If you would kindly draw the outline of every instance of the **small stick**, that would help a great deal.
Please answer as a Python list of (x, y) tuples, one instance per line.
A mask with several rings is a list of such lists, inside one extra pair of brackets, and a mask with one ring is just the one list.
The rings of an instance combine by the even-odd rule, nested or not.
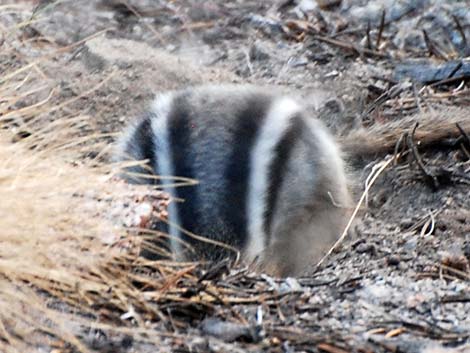
[(363, 28), (362, 27), (358, 27), (358, 28), (345, 29), (345, 30), (329, 35), (331, 36), (329, 37), (333, 39), (343, 35), (351, 34), (355, 34), (359, 32), (362, 32)]
[(404, 147), (403, 142), (406, 137), (407, 137), (407, 133), (405, 133), (401, 135), (397, 141), (397, 142), (394, 149), (393, 159), (394, 159), (393, 165), (397, 165), (398, 161), (398, 157), (400, 153), (399, 154), (399, 150), (400, 146)]
[[(427, 228), (423, 226), (427, 223), (428, 223), (429, 219), (425, 216), (423, 216), (412, 226), (405, 231), (410, 232), (414, 232), (420, 228), (420, 226), (422, 230), (423, 228), (427, 229)], [(431, 216), (433, 218), (437, 217), (443, 210), (445, 208), (443, 207), (440, 208), (436, 210), (432, 211), (431, 210), (427, 216)]]
[(377, 108), (388, 100), (396, 97), (403, 91), (409, 87), (405, 84), (398, 84), (394, 86), (393, 86), (388, 90), (381, 95), (373, 102), (369, 105), (365, 112), (365, 116), (369, 114)]
[(467, 55), (470, 51), (466, 37), (465, 32), (463, 28), (460, 23), (459, 19), (454, 15), (452, 15), (454, 22), (456, 23), (457, 29), (461, 35), (464, 46), (464, 55)]
[(452, 77), (441, 80), (431, 84), (428, 87), (434, 88), (435, 87), (445, 84), (451, 83), (462, 80), (464, 83), (464, 81), (468, 76), (466, 77), (465, 75), (461, 75), (461, 76)]
[(470, 139), (468, 135), (460, 125), (459, 123), (456, 123), (456, 126), (461, 134), (464, 140), (464, 141), (470, 149)]
[(435, 175), (428, 171), (425, 166), (419, 154), (416, 146), (414, 142), (414, 137), (416, 130), (419, 125), (418, 121), (415, 125), (411, 134), (407, 136), (407, 142), (408, 146), (410, 149), (414, 158), (423, 174), (424, 174), (426, 180), (433, 190), (437, 190), (439, 186), (439, 183)]
[(470, 151), (466, 149), (464, 145), (462, 143), (461, 148), (463, 152), (467, 158), (469, 161), (470, 159)]
[(423, 33), (426, 46), (428, 50), (429, 55), (431, 56), (433, 55), (432, 46), (430, 42), (430, 40), (426, 31), (423, 28)]
[(376, 180), (389, 165), (393, 162), (394, 158), (388, 158), (388, 160), (385, 160), (377, 164), (373, 169), (371, 173), (368, 178), (368, 180), (370, 176), (370, 181), (366, 185), (366, 187), (351, 216), (341, 236), (315, 266), (315, 273), (321, 265), (331, 254), (345, 239), (352, 224), (370, 189), (374, 184)]
[(387, 10), (383, 9), (381, 20), (379, 28), (378, 36), (376, 42), (375, 48), (378, 50), (379, 50), (379, 46), (382, 39), (382, 36), (384, 28), (385, 23), (386, 11)]
[(463, 66), (463, 62), (461, 60), (454, 68), (448, 76), (447, 78), (452, 78), (459, 69)]
[[(435, 224), (435, 219), (434, 215), (432, 211), (430, 211), (429, 214), (429, 218), (424, 224), (421, 229), (420, 233), (420, 237), (425, 237), (430, 235), (434, 232)], [(429, 227), (429, 231), (428, 229)]]
[(428, 50), (429, 55), (431, 56), (433, 55), (432, 46), (430, 42), (430, 40), (426, 31), (423, 28), (423, 33), (426, 46)]
[(375, 50), (364, 48), (358, 48), (356, 45), (335, 39), (334, 39), (327, 37), (318, 35), (314, 35), (312, 38), (316, 40), (330, 44), (338, 47), (344, 49), (353, 51), (359, 54), (362, 52), (363, 53), (370, 56), (373, 56), (385, 59), (391, 58), (388, 54), (382, 53)]
[(446, 60), (448, 60), (445, 54), (440, 50), (437, 47), (432, 41), (429, 36), (426, 30), (423, 29), (422, 31), (424, 36), (425, 43), (429, 52), (430, 56), (434, 55), (439, 58)]

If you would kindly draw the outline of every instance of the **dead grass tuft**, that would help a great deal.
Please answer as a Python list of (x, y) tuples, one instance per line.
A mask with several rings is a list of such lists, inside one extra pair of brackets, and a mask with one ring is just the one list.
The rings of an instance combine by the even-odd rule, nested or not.
[[(40, 70), (41, 58), (32, 64), (25, 58), (8, 67), (11, 63), (2, 64), (4, 73), (0, 79), (0, 327), (0, 351), (4, 353), (49, 350), (88, 352), (93, 345), (85, 335), (99, 329), (118, 334), (128, 334), (146, 341), (155, 340), (139, 317), (139, 312), (155, 313), (155, 309), (148, 308), (143, 293), (137, 289), (136, 283), (151, 282), (161, 271), (152, 276), (134, 272), (146, 266), (137, 257), (140, 238), (130, 233), (129, 227), (139, 226), (139, 214), (132, 211), (143, 199), (143, 190), (115, 181), (112, 174), (116, 167), (99, 162), (107, 151), (101, 135), (86, 135), (87, 117), (65, 109), (67, 102), (55, 102), (57, 87), (52, 87)], [(13, 32), (2, 28), (4, 41), (2, 50), (4, 55), (20, 55)], [(158, 191), (152, 196), (162, 210), (168, 201)], [(166, 270), (165, 274), (173, 272), (171, 266)]]

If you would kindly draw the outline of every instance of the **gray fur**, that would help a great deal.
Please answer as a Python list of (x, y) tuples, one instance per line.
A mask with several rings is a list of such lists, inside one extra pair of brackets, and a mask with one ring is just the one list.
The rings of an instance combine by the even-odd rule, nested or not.
[[(191, 147), (183, 158), (191, 163), (194, 178), (199, 181), (192, 203), (197, 205), (194, 212), (202, 228), (198, 234), (230, 245), (243, 244), (241, 251), (247, 261), (257, 259), (261, 266), (272, 273), (283, 275), (298, 273), (309, 264), (313, 264), (334, 242), (342, 231), (350, 202), (344, 168), (339, 149), (323, 124), (309, 115), (299, 104), (276, 93), (266, 93), (270, 90), (248, 86), (204, 86), (165, 94), (173, 110), (168, 115), (170, 126), (179, 115), (186, 114), (191, 123), (185, 142)], [(242, 157), (270, 168), (271, 164), (280, 148), (277, 143), (286, 134), (294, 119), (300, 119), (303, 128), (296, 132), (287, 149), (289, 153), (283, 170), (273, 172), (283, 174), (271, 213), (270, 234), (264, 234), (260, 227), (253, 227), (255, 214), (264, 215), (268, 197), (268, 187), (258, 178), (264, 174), (264, 167), (256, 168), (249, 164), (250, 173), (247, 177), (247, 187), (246, 204), (228, 206), (222, 196), (236, 187), (225, 180), (223, 172), (230, 165), (232, 153), (239, 145), (235, 143), (237, 127), (241, 119), (259, 119), (259, 126), (247, 156)], [(155, 131), (150, 134), (142, 134), (134, 127), (129, 127), (119, 144), (118, 159), (141, 159), (148, 155), (141, 146), (157, 146), (162, 142), (157, 140)], [(232, 234), (224, 222), (223, 210), (232, 207), (246, 208), (246, 228), (259, 230), (255, 234)], [(216, 257), (210, 245), (202, 244), (197, 248), (207, 258)], [(145, 118), (156, 119), (162, 118), (154, 108)], [(257, 183), (261, 194), (254, 194), (252, 186)], [(158, 159), (152, 171), (158, 175)], [(263, 153), (257, 155), (254, 151), (256, 145)], [(264, 136), (259, 132), (267, 126)], [(156, 141), (141, 141), (153, 137)], [(268, 139), (278, 134), (279, 138)], [(179, 220), (179, 214), (172, 219)], [(131, 182), (141, 182), (133, 178)], [(158, 97), (154, 106), (158, 106)], [(177, 256), (184, 258), (184, 253)], [(254, 175), (256, 169), (259, 174)]]

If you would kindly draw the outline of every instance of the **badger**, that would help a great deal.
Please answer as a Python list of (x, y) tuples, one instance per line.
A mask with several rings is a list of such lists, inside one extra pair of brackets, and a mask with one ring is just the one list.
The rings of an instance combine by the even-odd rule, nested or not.
[[(167, 222), (160, 222), (159, 230), (168, 234), (169, 248), (176, 259), (195, 259), (217, 261), (235, 256), (238, 251), (247, 263), (256, 263), (265, 271), (281, 276), (298, 274), (307, 266), (314, 263), (334, 242), (342, 232), (350, 203), (345, 166), (339, 148), (325, 126), (295, 99), (268, 88), (240, 85), (215, 85), (190, 88), (158, 94), (149, 110), (128, 126), (119, 141), (116, 156), (119, 161), (145, 160), (148, 164), (131, 166), (125, 169), (123, 177), (131, 183), (155, 184), (178, 201), (169, 203)], [(177, 186), (168, 179), (173, 176), (188, 178), (197, 182), (193, 185)], [(152, 258), (147, 251), (146, 256)]]

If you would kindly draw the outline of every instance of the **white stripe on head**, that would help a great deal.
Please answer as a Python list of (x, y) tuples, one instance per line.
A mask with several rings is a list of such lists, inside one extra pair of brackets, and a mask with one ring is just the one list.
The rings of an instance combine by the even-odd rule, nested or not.
[(252, 261), (260, 252), (264, 251), (266, 235), (263, 229), (269, 183), (269, 167), (274, 157), (275, 149), (278, 143), (282, 138), (289, 127), (289, 123), (291, 119), (300, 109), (299, 105), (293, 100), (285, 97), (275, 99), (269, 109), (266, 117), (258, 133), (256, 140), (250, 159), (251, 172), (249, 178), (249, 189), (247, 203), (248, 237), (247, 245), (245, 250), (247, 259)]
[[(169, 116), (173, 102), (173, 95), (170, 93), (157, 96), (152, 105), (151, 110), (156, 116), (152, 118), (151, 125), (152, 131), (155, 138), (154, 143), (155, 147), (155, 151), (158, 168), (155, 172), (160, 176), (167, 177), (174, 177), (174, 168), (171, 156), (171, 148), (169, 139), (168, 124)], [(171, 251), (177, 256), (181, 253), (180, 232), (178, 228), (180, 224), (177, 206), (175, 202), (171, 202), (168, 206), (168, 217)], [(171, 180), (166, 181), (163, 178), (163, 190), (170, 195), (175, 197), (175, 189)], [(168, 186), (164, 186), (166, 182)]]

